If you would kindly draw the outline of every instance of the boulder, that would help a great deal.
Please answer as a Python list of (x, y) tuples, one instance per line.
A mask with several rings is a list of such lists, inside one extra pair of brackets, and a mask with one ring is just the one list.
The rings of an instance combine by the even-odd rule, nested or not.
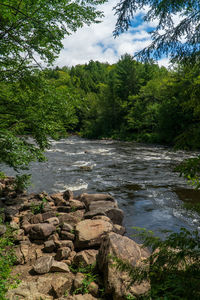
[(70, 240), (61, 240), (59, 246), (60, 248), (65, 247), (69, 247), (73, 252), (74, 248), (74, 245), (72, 241)]
[(61, 239), (66, 240), (72, 240), (73, 241), (75, 237), (76, 236), (72, 233), (67, 231), (62, 230), (60, 233), (60, 235)]
[(146, 249), (144, 249), (138, 244), (129, 238), (112, 232), (105, 236), (102, 242), (97, 259), (98, 266), (100, 270), (103, 274), (104, 285), (106, 294), (109, 294), (113, 296), (113, 300), (121, 300), (125, 298), (125, 296), (129, 294), (133, 296), (137, 296), (143, 294), (147, 292), (149, 288), (149, 282), (143, 282), (140, 284), (133, 284), (130, 288), (129, 285), (131, 280), (127, 272), (123, 272), (118, 270), (114, 267), (113, 262), (111, 256), (114, 256), (129, 263), (133, 266), (138, 266), (142, 265), (144, 260), (149, 256), (149, 251)]
[(95, 220), (99, 219), (110, 222), (111, 223), (113, 222), (106, 216), (105, 216), (98, 215), (91, 218)]
[(55, 260), (53, 260), (50, 270), (50, 272), (61, 272), (70, 273), (69, 267), (68, 266), (66, 263), (57, 261)]
[(66, 222), (67, 223), (73, 226), (74, 226), (82, 219), (78, 216), (74, 216), (73, 214), (69, 213), (59, 213), (58, 220), (59, 218), (59, 223), (61, 224)]
[(99, 215), (103, 216), (107, 216), (112, 222), (114, 224), (122, 225), (123, 220), (124, 216), (124, 214), (122, 210), (117, 208), (109, 208), (103, 207), (101, 208), (99, 207), (84, 214), (84, 218), (87, 219), (89, 219), (94, 218), (94, 217)]
[(59, 219), (56, 217), (53, 217), (49, 218), (45, 221), (48, 223), (53, 225), (54, 226), (60, 225), (59, 224)]
[(67, 205), (68, 206), (57, 206), (57, 210), (58, 212), (69, 213), (71, 211), (71, 207)]
[(123, 220), (124, 216), (124, 214), (122, 210), (117, 208), (110, 208), (112, 209), (107, 209), (106, 212), (106, 216), (111, 219), (111, 220), (113, 223), (114, 224), (122, 225)]
[(91, 265), (96, 263), (96, 259), (98, 252), (98, 250), (92, 249), (89, 249), (85, 250), (78, 252), (74, 258), (73, 263), (77, 265), (88, 266), (86, 265)]
[(6, 299), (13, 300), (18, 300), (16, 299), (25, 300), (53, 300), (53, 297), (46, 294), (41, 293), (38, 291), (38, 287), (36, 282), (30, 281), (32, 282), (21, 282), (19, 286), (17, 288), (9, 290), (6, 296)]
[(118, 208), (117, 202), (116, 201), (112, 202), (114, 201), (92, 201), (89, 206), (89, 211), (94, 210), (98, 208)]
[(97, 297), (99, 293), (99, 288), (98, 284), (93, 281), (93, 282), (90, 283), (88, 287), (88, 290), (91, 295), (95, 297)]
[(73, 198), (73, 192), (69, 190), (67, 190), (63, 192), (63, 198), (67, 201), (74, 199)]
[(12, 221), (12, 218), (16, 216), (19, 212), (19, 208), (15, 206), (8, 206), (10, 207), (6, 207), (4, 208), (5, 218), (6, 221)]
[(56, 212), (51, 210), (52, 211), (48, 211), (42, 214), (42, 218), (43, 222), (46, 222), (48, 219), (56, 217)]
[(30, 224), (36, 224), (44, 222), (43, 221), (42, 215), (40, 212), (39, 214), (33, 215), (29, 220)]
[(55, 250), (56, 246), (53, 240), (49, 240), (45, 242), (44, 245), (43, 251), (47, 253), (51, 253)]
[(85, 204), (87, 209), (88, 209), (91, 202), (102, 201), (108, 201), (115, 202), (114, 198), (108, 194), (91, 194), (83, 193), (80, 197), (80, 201), (81, 201)]
[(83, 220), (77, 224), (75, 231), (76, 231), (76, 236), (75, 247), (79, 248), (80, 249), (89, 248), (93, 247), (100, 246), (102, 240), (102, 236), (112, 231), (113, 227), (113, 225), (109, 222), (101, 220)]
[(72, 232), (74, 228), (75, 227), (71, 225), (65, 222), (66, 223), (63, 223), (61, 227), (62, 229), (62, 230), (70, 232)]
[(63, 197), (63, 193), (56, 193), (51, 195), (50, 195), (52, 199), (53, 199), (56, 206), (60, 206), (59, 205), (63, 206), (67, 204)]
[(44, 240), (48, 237), (55, 231), (56, 231), (56, 227), (51, 224), (47, 223), (40, 223), (33, 226), (32, 227), (29, 232), (29, 235), (32, 240)]
[(113, 228), (113, 232), (118, 233), (116, 234), (124, 235), (126, 231), (125, 227), (121, 226), (117, 224), (114, 224)]
[(85, 277), (83, 273), (78, 272), (77, 274), (76, 272), (75, 278), (73, 284), (74, 291), (75, 290), (81, 288), (83, 284), (83, 281)]
[(58, 298), (64, 295), (68, 290), (69, 293), (72, 287), (74, 276), (72, 273), (68, 273), (70, 274), (65, 274), (65, 276), (60, 276), (59, 275), (58, 280), (54, 280), (52, 283), (52, 290), (55, 297), (56, 298)]
[(55, 259), (58, 261), (60, 261), (68, 258), (71, 251), (72, 250), (68, 247), (62, 247), (64, 248), (59, 248), (56, 254)]
[(49, 272), (51, 268), (53, 261), (53, 257), (51, 256), (44, 256), (40, 257), (40, 258), (36, 260), (35, 264), (33, 266), (33, 270), (38, 274), (44, 274)]
[(75, 199), (71, 200), (70, 199), (69, 204), (72, 210), (75, 209), (73, 210), (85, 209), (85, 204), (82, 202), (78, 200), (73, 200)]

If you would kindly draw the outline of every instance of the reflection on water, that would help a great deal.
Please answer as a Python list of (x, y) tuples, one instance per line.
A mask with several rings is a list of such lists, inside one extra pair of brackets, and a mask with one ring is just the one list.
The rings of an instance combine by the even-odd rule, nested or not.
[(39, 192), (43, 191), (52, 192), (70, 189), (77, 193), (86, 191), (91, 192), (107, 192), (114, 196), (118, 201), (120, 208), (124, 209), (125, 217), (125, 224), (129, 236), (132, 232), (132, 226), (144, 227), (150, 230), (157, 231), (161, 229), (166, 229), (177, 231), (182, 227), (193, 228), (200, 228), (200, 218), (196, 213), (186, 211), (182, 206), (181, 200), (200, 201), (199, 192), (191, 191), (191, 187), (188, 187), (185, 181), (172, 171), (174, 166), (184, 158), (190, 157), (193, 154), (182, 151), (175, 152), (165, 147), (147, 145), (130, 142), (123, 142), (107, 140), (100, 141), (83, 139), (76, 137), (71, 137), (58, 141), (52, 141), (52, 148), (45, 153), (49, 162), (41, 163), (33, 163), (31, 169), (33, 185), (29, 190)]

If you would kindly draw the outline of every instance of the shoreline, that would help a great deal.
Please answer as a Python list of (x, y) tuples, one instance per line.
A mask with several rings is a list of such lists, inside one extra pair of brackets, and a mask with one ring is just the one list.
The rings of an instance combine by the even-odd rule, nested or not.
[[(1, 205), (4, 209), (4, 220), (10, 223), (14, 237), (14, 247), (17, 259), (12, 270), (12, 275), (23, 274), (18, 278), (22, 281), (17, 288), (9, 291), (7, 295), (10, 300), (15, 300), (19, 296), (23, 299), (32, 300), (42, 299), (46, 300), (55, 299), (83, 300), (106, 299), (124, 299), (128, 295), (134, 296), (146, 293), (149, 288), (148, 282), (128, 287), (129, 277), (127, 273), (119, 271), (112, 267), (113, 261), (109, 257), (113, 255), (123, 260), (127, 260), (132, 264), (140, 264), (144, 258), (149, 256), (149, 252), (124, 235), (126, 229), (122, 226), (123, 218), (123, 211), (119, 209), (117, 201), (108, 194), (90, 194), (84, 193), (74, 198), (73, 192), (67, 190), (61, 193), (50, 194), (44, 193), (28, 195), (24, 193), (13, 194), (13, 177), (9, 177), (0, 185), (4, 184), (4, 190), (1, 189)], [(90, 281), (84, 272), (80, 272), (81, 268), (86, 270), (90, 269), (90, 274), (95, 273)], [(31, 298), (33, 289), (36, 298)], [(124, 278), (123, 283), (120, 278)], [(87, 282), (86, 287), (83, 282)]]

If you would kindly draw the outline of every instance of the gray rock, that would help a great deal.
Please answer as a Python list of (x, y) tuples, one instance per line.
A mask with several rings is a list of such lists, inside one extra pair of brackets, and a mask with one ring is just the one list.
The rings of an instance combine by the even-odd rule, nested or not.
[(71, 211), (71, 207), (69, 206), (57, 206), (57, 211), (59, 212), (63, 212), (67, 213)]
[(61, 227), (62, 227), (62, 230), (70, 232), (74, 229), (74, 226), (71, 225), (65, 222), (66, 223), (63, 223)]
[(33, 226), (32, 227), (29, 232), (29, 235), (31, 239), (36, 240), (44, 240), (53, 233), (56, 229), (52, 224), (44, 223), (40, 223)]
[(134, 266), (139, 266), (143, 264), (145, 259), (149, 256), (149, 251), (143, 248), (138, 244), (132, 240), (127, 237), (112, 232), (103, 238), (97, 259), (97, 263), (100, 270), (103, 274), (104, 284), (106, 294), (112, 295), (113, 299), (124, 299), (125, 295), (129, 294), (133, 296), (137, 296), (146, 293), (150, 287), (148, 282), (146, 280), (140, 284), (134, 284), (129, 286), (131, 279), (128, 273), (124, 271), (124, 272), (118, 270), (113, 266), (113, 262), (111, 257), (114, 256), (122, 260), (126, 261), (130, 264)]
[(115, 201), (92, 201), (89, 206), (89, 211), (90, 211), (100, 208), (118, 208), (117, 202)]
[(53, 260), (53, 262), (50, 269), (50, 272), (62, 272), (69, 273), (70, 271), (68, 265), (66, 263)]
[(54, 226), (60, 225), (59, 224), (59, 219), (56, 217), (52, 217), (48, 219), (47, 218), (46, 222), (53, 225)]
[(121, 226), (117, 224), (114, 224), (113, 229), (114, 232), (121, 235), (124, 235), (126, 231), (125, 227)]
[(73, 241), (75, 239), (75, 235), (74, 234), (67, 231), (62, 230), (60, 234), (61, 239), (66, 240), (72, 240)]
[(44, 274), (49, 272), (51, 268), (53, 261), (53, 257), (51, 256), (43, 256), (36, 260), (35, 264), (33, 266), (34, 271), (38, 274)]
[(60, 224), (65, 223), (65, 222), (73, 226), (74, 226), (79, 222), (81, 218), (78, 216), (76, 216), (70, 213), (60, 213), (58, 217)]
[(45, 242), (44, 245), (43, 251), (47, 253), (50, 253), (54, 251), (56, 247), (54, 241), (53, 240), (49, 240)]
[(84, 193), (80, 196), (80, 200), (85, 203), (86, 207), (88, 208), (91, 202), (102, 201), (108, 201), (115, 202), (114, 198), (108, 194), (90, 194)]
[(111, 209), (107, 209), (106, 212), (106, 216), (110, 218), (114, 225), (115, 224), (122, 225), (123, 220), (124, 216), (124, 214), (122, 210), (117, 208), (113, 208)]
[(71, 200), (72, 198), (73, 200), (73, 192), (69, 190), (67, 190), (63, 192), (63, 198), (67, 201)]
[(72, 284), (74, 277), (72, 273), (68, 273), (70, 274), (65, 274), (65, 276), (59, 276), (58, 280), (54, 280), (52, 283), (52, 290), (54, 294), (55, 298), (58, 298), (63, 296), (66, 292), (67, 291), (71, 292), (70, 291), (72, 287)]
[(82, 287), (83, 281), (85, 277), (83, 273), (77, 272), (79, 273), (76, 273), (73, 285), (74, 286), (74, 290), (78, 289), (78, 288)]
[(95, 247), (100, 245), (103, 235), (108, 233), (112, 231), (113, 227), (113, 225), (109, 222), (108, 222), (101, 220), (85, 220), (80, 222), (79, 222), (76, 227), (76, 239), (75, 244), (77, 248), (81, 249)]
[(0, 225), (0, 236), (4, 234), (5, 233), (7, 229), (5, 225)]
[(85, 250), (78, 252), (74, 258), (73, 263), (77, 265), (81, 265), (85, 266), (94, 264), (96, 263), (96, 259), (98, 252), (98, 250), (92, 249), (89, 249)]
[(60, 261), (68, 258), (71, 251), (71, 249), (67, 247), (62, 247), (64, 248), (59, 248), (56, 254), (55, 259), (55, 260)]

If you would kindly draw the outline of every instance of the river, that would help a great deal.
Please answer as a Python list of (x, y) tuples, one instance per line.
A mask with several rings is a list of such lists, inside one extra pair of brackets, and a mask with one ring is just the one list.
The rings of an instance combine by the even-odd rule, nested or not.
[[(180, 178), (178, 174), (173, 171), (174, 166), (185, 158), (190, 157), (193, 153), (181, 151), (176, 152), (167, 147), (127, 142), (108, 140), (88, 140), (74, 136), (57, 141), (52, 141), (52, 147), (45, 153), (49, 161), (42, 163), (32, 163), (30, 171), (32, 178), (33, 185), (29, 189), (30, 192), (38, 192), (45, 191), (50, 193), (67, 189), (73, 190), (76, 195), (82, 192), (97, 193), (109, 193), (118, 201), (119, 207), (123, 210), (125, 215), (124, 222), (129, 237), (133, 232), (132, 227), (137, 226), (152, 230), (159, 234), (160, 230), (166, 229), (177, 232), (181, 227), (185, 227), (189, 229), (200, 229), (200, 217), (197, 213), (189, 211), (183, 208), (181, 199), (192, 201), (200, 198), (200, 192), (193, 192), (184, 179)], [(6, 172), (11, 172), (7, 168)]]

